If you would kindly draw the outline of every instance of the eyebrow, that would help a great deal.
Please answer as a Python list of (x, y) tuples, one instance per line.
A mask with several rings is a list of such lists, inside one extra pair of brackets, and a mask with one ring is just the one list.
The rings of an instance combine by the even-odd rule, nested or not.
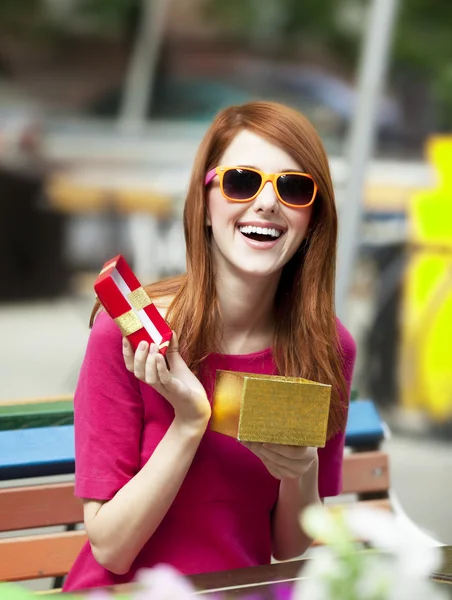
[[(299, 169), (291, 168), (287, 168), (279, 171), (277, 172), (280, 173), (291, 172), (303, 174), (305, 171)], [(259, 170), (262, 170), (257, 167), (258, 166), (252, 165), (245, 165), (241, 164), (243, 165), (237, 165), (238, 167), (249, 168)]]

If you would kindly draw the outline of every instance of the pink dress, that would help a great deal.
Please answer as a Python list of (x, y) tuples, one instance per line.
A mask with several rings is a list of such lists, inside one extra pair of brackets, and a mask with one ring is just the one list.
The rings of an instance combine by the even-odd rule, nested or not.
[[(93, 557), (89, 542), (83, 547), (65, 582), (64, 591), (70, 591), (130, 582), (139, 569), (162, 563), (170, 564), (185, 574), (214, 571), (266, 564), (271, 561), (271, 514), (278, 497), (279, 481), (271, 476), (258, 458), (232, 438), (207, 430), (174, 502), (159, 526), (136, 558), (129, 572), (124, 575), (116, 575), (99, 565)], [(170, 404), (149, 386), (139, 381), (125, 369), (122, 355), (120, 330), (106, 313), (99, 313), (91, 332), (75, 395), (76, 497), (108, 500), (143, 467), (164, 435), (173, 418), (173, 410)], [(208, 355), (200, 377), (210, 398), (216, 369), (272, 374), (275, 370), (271, 349), (247, 355)], [(338, 433), (319, 452), (319, 490), (321, 497), (340, 494), (344, 433)], [(338, 322), (344, 358), (344, 373), (350, 386), (355, 356), (355, 344), (347, 330)]]

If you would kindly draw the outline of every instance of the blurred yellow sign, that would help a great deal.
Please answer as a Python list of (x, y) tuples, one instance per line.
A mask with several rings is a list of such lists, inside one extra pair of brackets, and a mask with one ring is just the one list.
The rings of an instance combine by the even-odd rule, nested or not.
[(174, 200), (169, 194), (157, 191), (150, 186), (133, 185), (133, 179), (129, 185), (114, 183), (106, 178), (103, 182), (96, 181), (88, 183), (76, 175), (70, 172), (66, 174), (56, 174), (49, 178), (46, 187), (46, 191), (49, 201), (53, 208), (69, 213), (91, 213), (107, 211), (121, 213), (128, 213), (139, 212), (151, 214), (157, 218), (166, 218), (174, 214)]
[(407, 208), (409, 223), (409, 240), (414, 249), (407, 267), (401, 318), (402, 332), (401, 359), (401, 402), (405, 408), (425, 410), (436, 422), (443, 422), (452, 418), (452, 352), (451, 348), (452, 332), (452, 137), (433, 137), (427, 145), (427, 156), (436, 169), (438, 177), (438, 188), (416, 192)]

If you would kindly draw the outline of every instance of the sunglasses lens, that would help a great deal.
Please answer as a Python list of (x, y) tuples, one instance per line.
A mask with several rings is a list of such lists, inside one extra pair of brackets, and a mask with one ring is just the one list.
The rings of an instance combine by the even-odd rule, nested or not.
[(258, 173), (245, 169), (230, 169), (225, 172), (223, 179), (223, 186), (224, 194), (229, 198), (233, 200), (246, 200), (253, 197), (258, 190), (261, 184), (261, 177)]
[(279, 193), (282, 199), (289, 204), (302, 207), (308, 205), (311, 201), (313, 197), (315, 188), (313, 180), (310, 178), (302, 175), (294, 174), (289, 174), (285, 175), (281, 175), (277, 181), (277, 185)]

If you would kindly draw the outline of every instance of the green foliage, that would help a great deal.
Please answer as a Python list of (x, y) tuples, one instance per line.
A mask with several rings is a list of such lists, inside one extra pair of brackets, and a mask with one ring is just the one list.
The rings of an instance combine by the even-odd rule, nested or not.
[[(361, 36), (366, 22), (363, 18), (361, 28), (355, 31), (345, 28), (339, 17), (349, 5), (364, 12), (372, 0), (316, 0), (312, 2), (301, 2), (297, 0), (267, 0), (263, 3), (252, 0), (209, 0), (206, 10), (210, 18), (225, 25), (246, 44), (247, 40), (259, 25), (260, 13), (275, 3), (281, 14), (272, 33), (278, 38), (278, 46), (292, 48), (295, 41), (314, 43), (316, 48), (321, 48), (341, 64), (353, 69), (356, 65), (361, 45)], [(443, 125), (452, 127), (452, 35), (451, 31), (452, 15), (452, 0), (399, 0), (399, 8), (395, 27), (391, 61), (391, 74), (407, 68), (413, 76), (418, 75), (430, 82), (435, 99), (440, 109)]]
[[(62, 33), (68, 28), (67, 24), (54, 22), (45, 0), (0, 0), (0, 24), (2, 30), (33, 36), (37, 33), (44, 31), (48, 33), (58, 30)], [(91, 24), (104, 32), (120, 30), (126, 24), (132, 12), (140, 8), (140, 0), (80, 0), (76, 6), (76, 16), (90, 20)]]
[(120, 30), (128, 19), (132, 11), (139, 9), (141, 2), (138, 0), (81, 0), (77, 9), (79, 14), (89, 18), (101, 29), (106, 30)]
[(205, 15), (223, 26), (231, 33), (244, 40), (257, 35), (262, 24), (270, 22), (273, 26), (268, 29), (268, 36), (278, 37), (281, 44), (289, 44), (300, 35), (327, 37), (333, 26), (336, 0), (316, 0), (316, 2), (301, 2), (297, 0), (268, 0), (258, 2), (257, 0), (209, 0), (205, 6)]
[(45, 19), (46, 10), (44, 0), (0, 0), (0, 23), (1, 29), (12, 33), (25, 34), (31, 34), (38, 29), (40, 29)]
[(394, 49), (394, 61), (399, 62), (406, 62), (427, 70), (432, 68), (436, 70), (452, 60), (452, 36), (451, 32), (452, 14), (452, 3), (448, 0), (410, 0), (406, 2), (401, 2), (397, 22)]
[(452, 35), (451, 31), (452, 15), (452, 2), (448, 0), (410, 0), (401, 3), (397, 24), (392, 61), (392, 71), (408, 68), (412, 73), (416, 73), (430, 84), (433, 96), (437, 106), (438, 116), (438, 127), (443, 130), (452, 130)]

